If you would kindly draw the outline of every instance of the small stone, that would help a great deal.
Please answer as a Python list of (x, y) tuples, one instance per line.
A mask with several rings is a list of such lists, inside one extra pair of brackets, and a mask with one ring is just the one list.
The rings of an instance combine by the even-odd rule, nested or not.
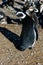
[(3, 64), (2, 62), (1, 65)]
[(41, 63), (38, 63), (38, 65), (41, 65)]
[(33, 56), (33, 52), (32, 51), (31, 56)]

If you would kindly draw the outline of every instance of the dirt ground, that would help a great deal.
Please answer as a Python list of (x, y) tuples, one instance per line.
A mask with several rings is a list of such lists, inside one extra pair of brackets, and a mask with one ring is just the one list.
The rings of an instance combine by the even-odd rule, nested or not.
[[(4, 25), (3, 24), (2, 25), (0, 24), (0, 65), (43, 65), (43, 29), (41, 29), (40, 27), (38, 29), (39, 38), (38, 38), (38, 41), (36, 43), (34, 48), (30, 50), (30, 49), (27, 49), (25, 51), (21, 51), (17, 49), (15, 46), (15, 42), (18, 42), (19, 41), (20, 35), (21, 34), (21, 30), (22, 30), (22, 25), (19, 24), (6, 24), (6, 25), (4, 24)], [(19, 7), (20, 5), (18, 6), (16, 2), (15, 5)], [(17, 0), (18, 1), (18, 0)], [(19, 1), (20, 1), (20, 0)], [(8, 11), (8, 10), (7, 10)]]
[[(39, 37), (38, 41), (36, 43), (34, 48), (30, 50), (28, 49), (24, 50), (26, 51), (21, 51), (17, 49), (16, 48), (14, 44), (14, 38), (16, 41), (16, 37), (15, 39), (14, 35), (20, 36), (22, 26), (21, 25), (13, 24), (8, 25), (10, 24), (6, 25), (0, 25), (0, 65), (43, 65), (43, 30), (40, 28), (38, 29)], [(18, 39), (19, 41), (19, 38)]]

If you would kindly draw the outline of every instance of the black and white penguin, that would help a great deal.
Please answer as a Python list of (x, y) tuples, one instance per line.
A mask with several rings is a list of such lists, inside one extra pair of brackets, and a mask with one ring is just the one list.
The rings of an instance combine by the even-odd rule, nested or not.
[(22, 20), (23, 27), (22, 25), (22, 30), (20, 40), (20, 44), (18, 45), (18, 49), (22, 51), (23, 51), (28, 48), (30, 48), (30, 49), (34, 47), (36, 40), (38, 40), (38, 33), (37, 29), (34, 24), (33, 22), (34, 22), (31, 17), (30, 17), (26, 14), (25, 14), (22, 12), (17, 12), (17, 14), (16, 15), (20, 17), (21, 18), (19, 18), (21, 22)]

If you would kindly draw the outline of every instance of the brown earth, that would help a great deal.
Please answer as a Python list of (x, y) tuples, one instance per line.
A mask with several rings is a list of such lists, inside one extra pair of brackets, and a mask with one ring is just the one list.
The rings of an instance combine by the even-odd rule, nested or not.
[[(38, 41), (36, 43), (34, 48), (30, 50), (28, 49), (24, 50), (26, 51), (21, 51), (17, 49), (16, 48), (14, 44), (13, 43), (14, 38), (12, 41), (8, 38), (13, 38), (11, 33), (12, 32), (13, 33), (15, 33), (12, 35), (16, 34), (16, 35), (20, 36), (22, 26), (20, 25), (15, 24), (11, 24), (9, 25), (0, 25), (0, 65), (43, 65), (43, 30), (40, 28), (38, 29), (39, 37)], [(5, 35), (10, 35), (8, 36)], [(7, 29), (7, 33), (6, 31)], [(12, 31), (10, 32), (8, 31)]]
[[(22, 29), (22, 25), (15, 24), (11, 24), (3, 25), (0, 24), (0, 65), (43, 65), (43, 28), (42, 30), (39, 26), (38, 30), (39, 38), (37, 42), (36, 43), (34, 48), (30, 50), (31, 49), (27, 49), (24, 51), (20, 51), (17, 49), (16, 48), (14, 44), (14, 38), (15, 38), (14, 35), (17, 35), (15, 36), (20, 37), (21, 29)], [(19, 0), (19, 1), (20, 1), (21, 0)], [(16, 5), (17, 7), (17, 4)], [(17, 39), (15, 39), (15, 40), (16, 40)]]

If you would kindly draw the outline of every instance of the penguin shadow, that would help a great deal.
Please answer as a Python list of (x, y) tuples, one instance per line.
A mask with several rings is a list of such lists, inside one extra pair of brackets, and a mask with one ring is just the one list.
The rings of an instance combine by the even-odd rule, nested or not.
[[(7, 5), (12, 7), (13, 8), (16, 12), (21, 11), (22, 11), (19, 7), (18, 9), (18, 5), (17, 7), (13, 6), (11, 6), (14, 4), (10, 5), (9, 4), (10, 2), (3, 0), (2, 0), (2, 4), (1, 2), (0, 6), (2, 9), (5, 5), (7, 8)], [(15, 1), (14, 0), (15, 3), (21, 6), (23, 6), (25, 4)]]
[(6, 28), (2, 27), (0, 27), (0, 31), (7, 39), (13, 43), (16, 49), (18, 49), (18, 46), (20, 42), (20, 36), (19, 36)]
[[(16, 8), (15, 6), (13, 7), (16, 12), (20, 11), (24, 11), (23, 10), (22, 8), (18, 8), (18, 5)], [(22, 7), (24, 6), (23, 2), (19, 2), (15, 1), (15, 3)]]
[[(14, 19), (7, 16), (7, 19), (6, 17), (7, 24), (15, 24), (15, 23), (20, 25), (21, 23), (22, 25), (22, 21), (18, 20), (20, 19), (15, 19), (14, 17)], [(13, 21), (13, 22), (12, 23), (12, 21)]]
[(25, 4), (22, 2), (18, 2), (16, 1), (14, 2), (22, 6)]
[(2, 9), (5, 5), (7, 7), (8, 2), (6, 0), (2, 0), (2, 4), (1, 2), (0, 6)]

